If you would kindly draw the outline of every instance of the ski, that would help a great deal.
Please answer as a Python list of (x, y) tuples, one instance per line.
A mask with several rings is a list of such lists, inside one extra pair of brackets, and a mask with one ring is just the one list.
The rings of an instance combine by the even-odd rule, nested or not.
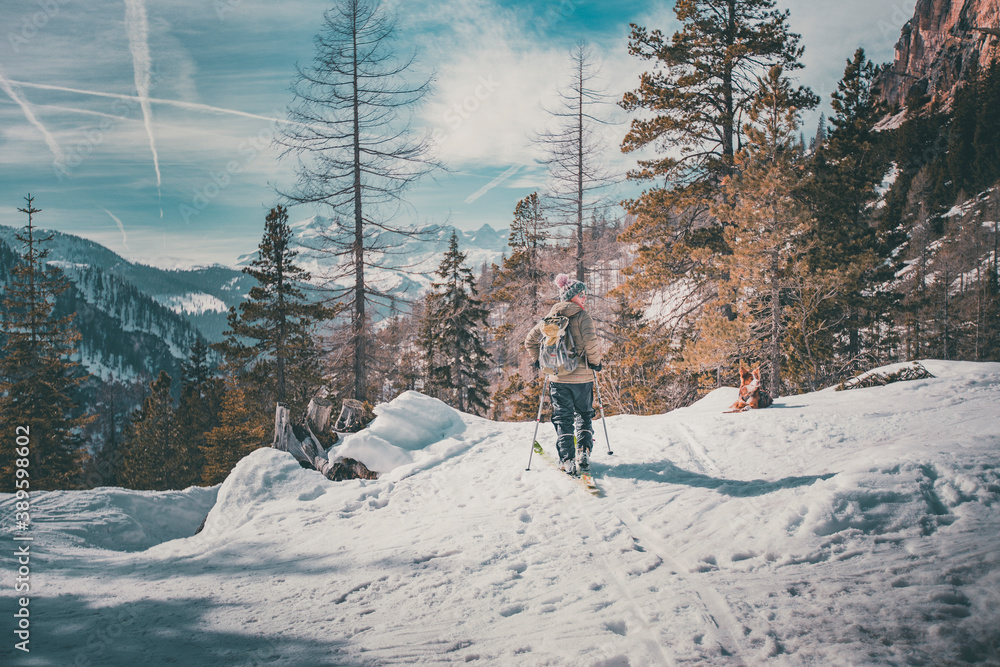
[(588, 472), (584, 472), (573, 475), (566, 473), (560, 469), (558, 461), (549, 453), (535, 440), (533, 447), (533, 451), (540, 456), (551, 466), (568, 477), (576, 482), (592, 495), (596, 497), (603, 497), (603, 492), (596, 482), (592, 474)]

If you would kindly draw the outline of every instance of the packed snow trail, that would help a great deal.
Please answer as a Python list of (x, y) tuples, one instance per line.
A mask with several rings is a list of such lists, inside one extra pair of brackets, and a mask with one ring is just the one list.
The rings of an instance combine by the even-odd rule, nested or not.
[[(457, 413), (438, 401), (409, 392), (384, 406), (371, 431), (340, 446), (384, 470), (379, 480), (332, 483), (280, 451), (259, 449), (241, 462), (221, 487), (159, 493), (107, 489), (33, 494), (32, 652), (26, 655), (0, 645), (3, 665), (385, 665), (400, 664), (599, 665), (1000, 664), (1000, 553), (1000, 365), (927, 361), (934, 378), (874, 388), (786, 397), (767, 410), (724, 415), (737, 390), (717, 390), (694, 406), (656, 417), (609, 417), (607, 423), (615, 456), (596, 450), (591, 464), (606, 497), (594, 498), (549, 465), (524, 469), (534, 423), (504, 424)], [(11, 532), (13, 496), (0, 496), (0, 526)], [(540, 442), (552, 441), (550, 425), (539, 430)], [(204, 532), (191, 535), (210, 509)], [(9, 582), (13, 560), (0, 564)]]

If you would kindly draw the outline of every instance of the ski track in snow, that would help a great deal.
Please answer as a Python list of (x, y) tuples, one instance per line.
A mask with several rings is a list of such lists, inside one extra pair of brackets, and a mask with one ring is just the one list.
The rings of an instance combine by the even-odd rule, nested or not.
[[(471, 663), (509, 665), (737, 665), (1000, 664), (1000, 556), (995, 547), (1000, 528), (1000, 364), (927, 363), (937, 378), (875, 388), (784, 397), (767, 410), (723, 415), (737, 390), (717, 390), (692, 407), (653, 417), (610, 417), (611, 457), (598, 437), (591, 465), (604, 497), (593, 497), (548, 464), (525, 470), (534, 423), (500, 424), (456, 413), (427, 397), (407, 393), (387, 406), (369, 431), (408, 450), (407, 461), (375, 480), (332, 483), (271, 448), (258, 450), (241, 462), (221, 487), (168, 492), (113, 490), (32, 493), (32, 654), (19, 655), (0, 645), (0, 663), (7, 665), (370, 665)], [(14, 498), (0, 495), (0, 526), (11, 533)], [(551, 425), (542, 426), (539, 441), (552, 442)], [(205, 531), (190, 536), (210, 509)], [(12, 558), (0, 565), (9, 582)]]

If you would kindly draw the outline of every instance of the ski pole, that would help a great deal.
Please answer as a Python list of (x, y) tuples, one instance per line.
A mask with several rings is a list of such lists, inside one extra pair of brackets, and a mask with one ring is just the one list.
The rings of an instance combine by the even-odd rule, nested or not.
[(543, 384), (538, 411), (536, 418), (536, 423), (531, 443), (531, 451), (529, 454), (529, 461), (526, 470), (530, 470), (531, 462), (534, 450), (534, 445), (536, 440), (538, 428), (539, 427), (545, 395), (545, 391), (548, 384), (548, 376), (546, 376)]
[(613, 451), (611, 450), (604, 411), (598, 380), (597, 371), (594, 369), (594, 381), (597, 392), (597, 396), (601, 413), (601, 418), (607, 444), (608, 448), (608, 455), (613, 455)]

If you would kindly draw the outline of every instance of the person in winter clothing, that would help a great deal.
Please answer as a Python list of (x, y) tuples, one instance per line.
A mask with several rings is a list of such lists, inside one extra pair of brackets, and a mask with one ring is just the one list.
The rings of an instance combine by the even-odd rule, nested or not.
[[(561, 299), (549, 310), (548, 317), (561, 316), (568, 318), (567, 330), (571, 335), (579, 365), (571, 372), (548, 376), (553, 413), (552, 419), (557, 435), (557, 447), (562, 469), (571, 474), (589, 469), (589, 460), (593, 443), (593, 391), (594, 371), (600, 371), (602, 358), (593, 321), (586, 311), (586, 286), (565, 274), (560, 274), (554, 279)], [(542, 338), (541, 321), (527, 335), (524, 346), (534, 360), (534, 367), (539, 369), (538, 356)]]

